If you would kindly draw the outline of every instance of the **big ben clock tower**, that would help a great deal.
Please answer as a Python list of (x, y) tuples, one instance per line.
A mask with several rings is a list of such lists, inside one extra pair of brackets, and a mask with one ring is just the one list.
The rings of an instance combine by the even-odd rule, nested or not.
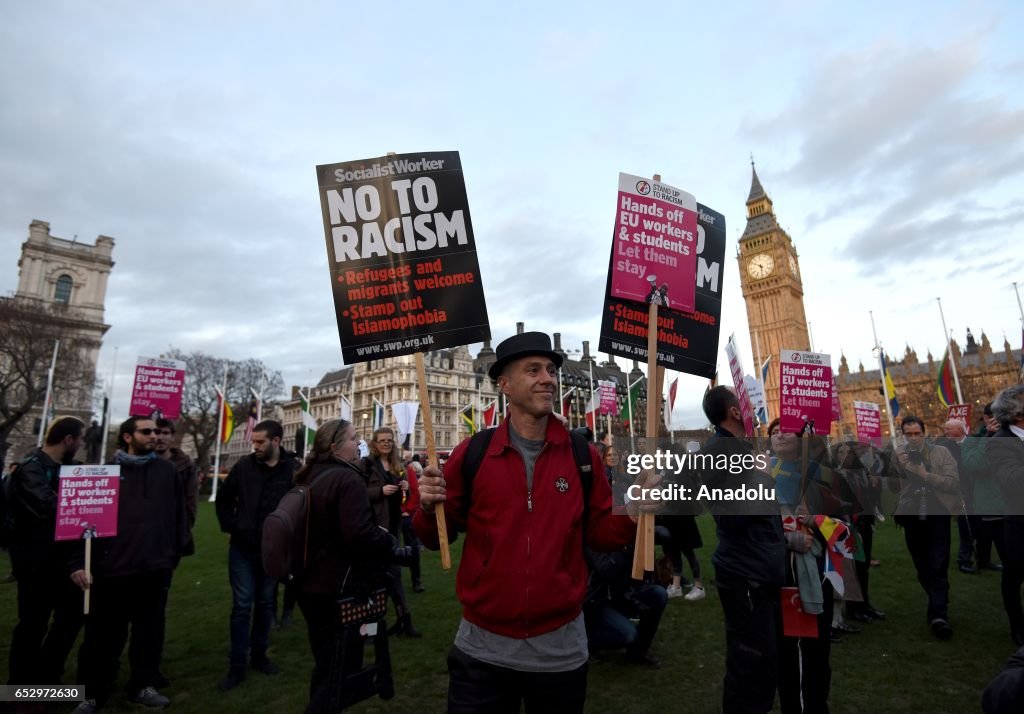
[(771, 419), (779, 416), (779, 356), (782, 349), (809, 350), (809, 339), (803, 301), (803, 291), (797, 252), (789, 235), (778, 225), (771, 200), (762, 187), (752, 161), (752, 182), (747, 202), (747, 224), (738, 244), (738, 258), (742, 292), (745, 301), (752, 349), (756, 361), (758, 344), (762, 363), (770, 354), (772, 359), (765, 386), (766, 398)]

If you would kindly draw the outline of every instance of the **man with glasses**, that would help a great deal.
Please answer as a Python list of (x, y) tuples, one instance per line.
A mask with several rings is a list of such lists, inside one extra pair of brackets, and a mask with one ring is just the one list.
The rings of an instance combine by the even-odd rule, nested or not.
[(218, 686), (226, 692), (239, 685), (245, 678), (247, 656), (253, 669), (268, 676), (278, 673), (280, 669), (266, 656), (274, 613), (274, 597), (278, 580), (264, 573), (261, 554), (262, 524), (291, 486), (298, 465), (295, 459), (285, 454), (280, 446), (283, 435), (281, 423), (266, 419), (254, 427), (252, 439), (253, 452), (239, 460), (228, 474), (217, 497), (216, 510), (221, 530), (230, 535), (228, 563), (233, 602), (230, 620), (230, 640), (229, 671)]
[(153, 419), (138, 417), (127, 419), (120, 427), (115, 462), (120, 468), (116, 537), (96, 539), (92, 546), (92, 578), (84, 570), (84, 544), (77, 543), (70, 557), (71, 580), (83, 590), (91, 590), (91, 612), (86, 621), (84, 641), (79, 651), (78, 681), (84, 685), (87, 698), (74, 712), (88, 714), (103, 706), (112, 694), (121, 655), (131, 631), (129, 654), (130, 676), (126, 687), (131, 701), (152, 708), (165, 708), (171, 701), (157, 690), (162, 643), (163, 593), (172, 571), (186, 550), (189, 532), (183, 484), (171, 462), (158, 458), (154, 450), (158, 431)]

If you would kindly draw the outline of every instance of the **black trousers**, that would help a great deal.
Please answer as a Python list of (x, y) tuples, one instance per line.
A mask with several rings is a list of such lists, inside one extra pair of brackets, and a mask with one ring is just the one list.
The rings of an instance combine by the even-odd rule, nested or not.
[(42, 559), (19, 554), (16, 546), (11, 549), (12, 570), (17, 580), (18, 622), (12, 634), (9, 663), (9, 684), (54, 684), (62, 681), (66, 660), (82, 626), (83, 620), (83, 592), (71, 582), (66, 564), (62, 559), (51, 557)]
[[(338, 596), (304, 592), (297, 592), (296, 597), (302, 616), (306, 621), (306, 629), (309, 635), (309, 646), (313, 655), (313, 670), (309, 682), (309, 707), (305, 710), (309, 714), (334, 714), (328, 705), (331, 696), (329, 677), (340, 631), (337, 624), (338, 612)], [(362, 668), (362, 652), (356, 647), (351, 647), (349, 654), (349, 661), (345, 663), (345, 670), (354, 671)]]
[(162, 646), (164, 614), (164, 590), (169, 581), (170, 574), (166, 569), (148, 573), (95, 579), (92, 587), (90, 615), (86, 618), (84, 639), (78, 655), (78, 680), (85, 688), (87, 697), (94, 699), (101, 705), (110, 697), (120, 664), (120, 657), (131, 632), (131, 645), (129, 649), (130, 676), (126, 689), (131, 692), (153, 685), (158, 676)]
[(404, 545), (412, 547), (413, 553), (413, 561), (409, 566), (412, 582), (414, 588), (421, 584), (420, 548), (421, 544), (412, 526), (412, 517), (403, 514), (401, 524), (401, 532)]
[(829, 581), (825, 581), (822, 586), (824, 600), (822, 613), (817, 616), (818, 638), (803, 638), (780, 636), (780, 668), (778, 685), (780, 709), (781, 714), (829, 714), (828, 702), (831, 680), (830, 653), (831, 646), (830, 633), (834, 608), (833, 587)]
[(869, 592), (870, 565), (873, 549), (873, 539), (875, 520), (875, 516), (860, 516), (855, 526), (862, 541), (865, 556), (863, 560), (855, 560), (854, 564), (857, 580), (863, 595), (863, 601), (859, 603), (855, 602), (846, 602), (847, 613), (852, 614), (858, 611), (862, 611), (867, 607), (872, 607)]
[(561, 672), (522, 672), (485, 663), (471, 657), (453, 646), (448, 655), (449, 679), (448, 702), (448, 714), (519, 714), (521, 705), (525, 705), (525, 714), (582, 714), (586, 695), (587, 665), (571, 671)]
[(1021, 587), (1024, 583), (1024, 520), (1017, 516), (1011, 516), (1003, 520), (1004, 552), (1000, 554), (1004, 568), (1001, 579), (1001, 589), (1004, 606), (1010, 623), (1011, 631), (1024, 634), (1024, 614), (1021, 602)]
[(932, 515), (922, 520), (915, 516), (900, 517), (900, 523), (904, 528), (906, 542), (918, 576), (918, 580), (928, 597), (927, 618), (929, 622), (938, 619), (948, 620), (949, 590), (948, 572), (950, 559), (951, 535), (950, 516)]
[(762, 714), (772, 709), (779, 673), (779, 639), (781, 635), (781, 613), (778, 587), (754, 587), (745, 582), (724, 582), (719, 577), (716, 585), (723, 608), (726, 631), (726, 672), (723, 687), (723, 713), (728, 714)]
[(995, 520), (988, 520), (983, 516), (977, 516), (977, 524), (975, 536), (977, 563), (980, 570), (991, 564), (992, 547), (995, 547), (1001, 563), (1004, 558), (1004, 520), (1000, 518)]

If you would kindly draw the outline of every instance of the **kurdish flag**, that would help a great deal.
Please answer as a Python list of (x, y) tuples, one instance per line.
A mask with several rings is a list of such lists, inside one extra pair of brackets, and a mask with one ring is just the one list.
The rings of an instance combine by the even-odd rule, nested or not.
[(939, 369), (936, 385), (936, 390), (939, 398), (944, 407), (948, 407), (952, 404), (956, 403), (954, 388), (954, 383), (951, 366), (949, 349), (947, 347)]

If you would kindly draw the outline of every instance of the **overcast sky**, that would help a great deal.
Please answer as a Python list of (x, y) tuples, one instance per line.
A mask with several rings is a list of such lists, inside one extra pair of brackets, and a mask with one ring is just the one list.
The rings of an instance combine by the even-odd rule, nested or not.
[[(871, 367), (871, 309), (884, 347), (900, 355), (906, 344), (939, 357), (944, 347), (936, 296), (962, 346), (965, 328), (1020, 348), (1020, 320), (1011, 282), (1024, 282), (1024, 98), (1023, 3), (1013, 2), (862, 3), (855, 9), (826, 2), (673, 3), (631, 8), (618, 3), (491, 3), (44, 2), (0, 4), (0, 293), (17, 287), (17, 256), (32, 219), (49, 221), (54, 235), (91, 242), (101, 233), (116, 239), (100, 372), (108, 381), (117, 345), (116, 418), (124, 415), (135, 356), (156, 356), (171, 346), (238, 359), (256, 357), (284, 374), (286, 384), (304, 384), (341, 364), (314, 167), (321, 164), (418, 151), (460, 150), (495, 343), (512, 333), (519, 319), (530, 329), (563, 332), (565, 347), (597, 342), (619, 172), (661, 176), (728, 218), (722, 344), (735, 331), (749, 373), (754, 367), (734, 254), (744, 223), (752, 154), (778, 217), (798, 248), (815, 348)], [(697, 403), (706, 382), (688, 377), (677, 401), (679, 422), (701, 426)]]

